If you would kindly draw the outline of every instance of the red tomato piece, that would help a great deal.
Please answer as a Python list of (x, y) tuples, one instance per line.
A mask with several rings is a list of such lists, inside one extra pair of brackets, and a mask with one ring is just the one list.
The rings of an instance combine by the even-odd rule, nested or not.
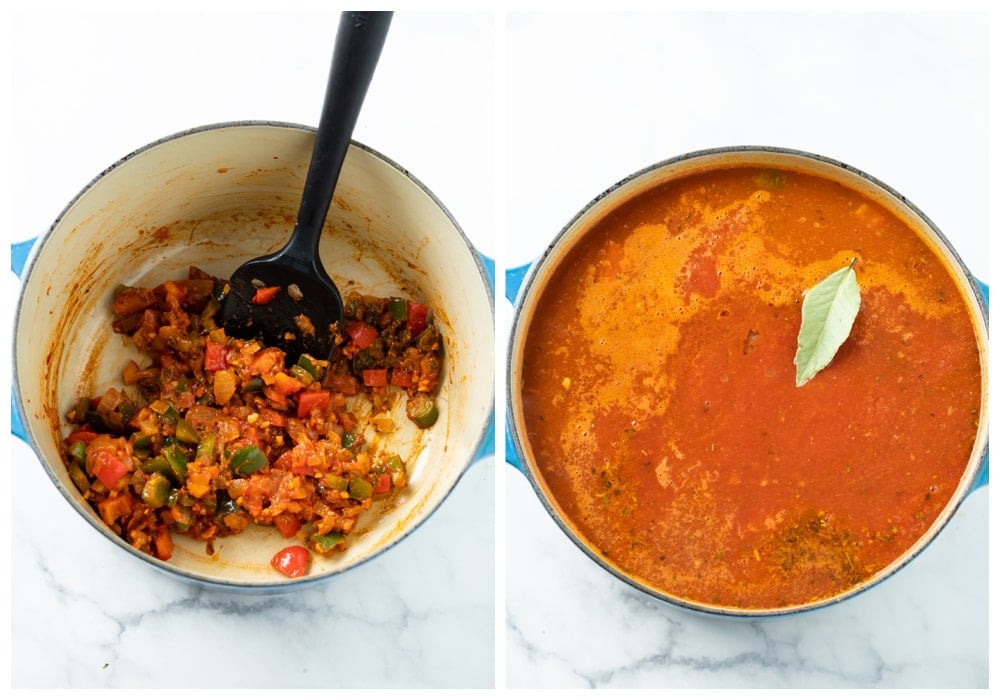
[(364, 349), (371, 345), (378, 337), (379, 333), (375, 328), (368, 324), (361, 321), (356, 321), (347, 327), (346, 332), (359, 349)]
[(365, 369), (362, 373), (362, 377), (364, 385), (370, 387), (385, 387), (388, 383), (388, 370), (383, 368), (381, 369)]
[(397, 367), (392, 370), (390, 378), (390, 384), (402, 388), (407, 388), (413, 385), (411, 376), (409, 372)]
[(271, 287), (263, 287), (257, 289), (251, 301), (254, 305), (265, 305), (273, 300), (281, 290), (281, 286), (273, 286)]
[(427, 328), (427, 319), (430, 309), (426, 306), (417, 302), (409, 301), (407, 308), (407, 328), (414, 337)]
[(318, 409), (325, 411), (328, 409), (330, 400), (330, 392), (325, 390), (307, 390), (300, 393), (298, 399), (297, 415), (300, 419), (308, 417), (313, 409)]
[(300, 577), (304, 575), (308, 566), (309, 558), (309, 551), (300, 545), (294, 545), (285, 548), (276, 553), (271, 560), (272, 567), (286, 576), (292, 578)]
[(206, 343), (204, 367), (205, 371), (218, 371), (227, 369), (228, 365), (227, 357), (228, 353), (228, 347), (225, 343), (220, 343), (209, 340)]
[(93, 467), (93, 473), (108, 489), (112, 489), (121, 477), (127, 473), (129, 465), (116, 457), (108, 451), (102, 450), (95, 457), (95, 463)]

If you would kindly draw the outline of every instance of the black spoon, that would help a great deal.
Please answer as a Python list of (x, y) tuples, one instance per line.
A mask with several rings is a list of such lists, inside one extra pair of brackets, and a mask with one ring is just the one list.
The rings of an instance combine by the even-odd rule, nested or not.
[(294, 363), (304, 352), (318, 359), (329, 359), (335, 344), (332, 325), (343, 320), (343, 302), (340, 292), (325, 270), (319, 257), (319, 243), (327, 213), (361, 107), (384, 44), (393, 12), (343, 12), (340, 19), (326, 94), (296, 223), (289, 241), (278, 252), (243, 263), (230, 278), (229, 289), (218, 315), (218, 321), (229, 336), (258, 339), (285, 352), (287, 362)]

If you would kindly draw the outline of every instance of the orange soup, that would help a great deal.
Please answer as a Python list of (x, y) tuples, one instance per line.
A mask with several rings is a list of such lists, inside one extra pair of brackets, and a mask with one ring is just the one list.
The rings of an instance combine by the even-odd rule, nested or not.
[[(967, 467), (981, 416), (981, 371), (979, 349), (966, 300), (948, 268), (919, 236), (884, 207), (844, 186), (816, 176), (787, 171), (736, 168), (685, 177), (635, 197), (594, 224), (545, 283), (524, 341), (521, 395), (527, 442), (541, 479), (558, 509), (590, 547), (628, 576), (670, 596), (709, 605), (753, 609), (784, 608), (826, 599), (868, 580), (899, 557), (925, 533), (949, 501)], [(828, 366), (797, 389), (794, 364), (804, 291), (854, 260), (862, 303), (849, 337)]]

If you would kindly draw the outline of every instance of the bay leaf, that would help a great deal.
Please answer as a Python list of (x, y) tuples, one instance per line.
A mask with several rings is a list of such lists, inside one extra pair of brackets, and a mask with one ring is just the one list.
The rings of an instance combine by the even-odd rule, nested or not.
[(802, 320), (798, 337), (798, 346), (794, 361), (796, 368), (796, 386), (800, 388), (831, 362), (839, 349), (849, 335), (860, 307), (860, 291), (854, 269), (856, 258), (851, 264), (832, 273), (806, 292), (802, 306)]

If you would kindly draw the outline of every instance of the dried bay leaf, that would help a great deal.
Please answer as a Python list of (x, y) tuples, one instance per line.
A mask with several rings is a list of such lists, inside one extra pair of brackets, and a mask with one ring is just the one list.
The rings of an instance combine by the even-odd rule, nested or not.
[(860, 307), (860, 291), (854, 270), (855, 260), (849, 265), (836, 271), (817, 284), (805, 294), (802, 306), (802, 321), (798, 338), (798, 347), (794, 361), (796, 368), (796, 386), (801, 387), (831, 362), (838, 350), (849, 335)]

